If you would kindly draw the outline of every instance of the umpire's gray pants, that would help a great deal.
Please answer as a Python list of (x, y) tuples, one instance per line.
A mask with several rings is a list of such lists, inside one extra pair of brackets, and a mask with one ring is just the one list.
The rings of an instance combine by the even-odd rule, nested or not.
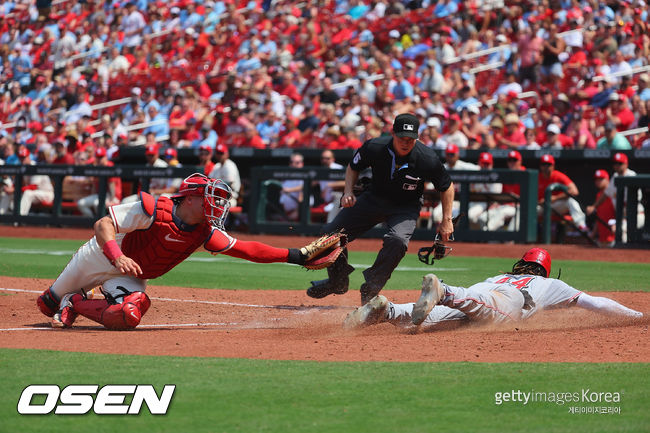
[(329, 233), (344, 229), (348, 236), (348, 240), (352, 241), (380, 223), (385, 222), (388, 230), (383, 239), (383, 244), (373, 265), (363, 272), (367, 284), (371, 287), (381, 289), (386, 284), (392, 273), (406, 253), (408, 245), (417, 223), (421, 207), (421, 203), (405, 204), (397, 204), (369, 192), (365, 192), (357, 198), (356, 204), (352, 207), (342, 209), (332, 222), (325, 225), (322, 229), (322, 233)]

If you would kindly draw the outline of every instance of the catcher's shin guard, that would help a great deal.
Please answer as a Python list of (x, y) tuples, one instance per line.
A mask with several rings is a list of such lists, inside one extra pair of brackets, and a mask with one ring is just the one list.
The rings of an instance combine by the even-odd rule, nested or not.
[(133, 292), (123, 298), (123, 303), (111, 303), (105, 299), (72, 299), (75, 311), (81, 315), (103, 325), (108, 329), (119, 330), (134, 329), (140, 322), (141, 318), (147, 311), (150, 306), (150, 301), (147, 295), (143, 292)]
[(53, 315), (51, 324), (53, 328), (67, 328), (71, 327), (79, 314), (74, 309), (73, 301), (75, 298), (78, 302), (86, 298), (80, 294), (65, 294), (61, 301), (59, 310)]
[(318, 299), (323, 298), (331, 294), (344, 294), (348, 291), (349, 285), (349, 275), (354, 271), (354, 267), (353, 267), (347, 263), (347, 249), (345, 249), (331, 266), (327, 268), (329, 277), (328, 279), (320, 280), (311, 282), (312, 286), (308, 288), (307, 293), (308, 296)]
[(40, 311), (45, 315), (49, 317), (53, 317), (55, 313), (59, 310), (59, 304), (60, 300), (57, 300), (56, 296), (47, 288), (37, 299), (37, 305)]

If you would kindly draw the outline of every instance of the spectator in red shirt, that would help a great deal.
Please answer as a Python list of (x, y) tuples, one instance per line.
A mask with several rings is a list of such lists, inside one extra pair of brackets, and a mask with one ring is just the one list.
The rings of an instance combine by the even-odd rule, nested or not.
[(572, 117), (571, 121), (568, 127), (567, 134), (574, 142), (575, 148), (580, 149), (591, 149), (596, 148), (596, 142), (589, 128), (588, 121), (584, 119), (582, 113), (576, 112)]
[(212, 160), (212, 148), (208, 145), (205, 144), (200, 146), (199, 151), (199, 163), (197, 164), (199, 167), (203, 167), (203, 173), (207, 176), (213, 169), (215, 164)]
[(505, 129), (504, 134), (499, 143), (499, 148), (510, 149), (508, 148), (515, 149), (524, 146), (526, 143), (526, 139), (522, 131), (519, 116), (515, 113), (511, 113), (505, 116)]
[(571, 137), (561, 133), (560, 127), (556, 123), (552, 123), (548, 125), (546, 132), (547, 132), (547, 138), (546, 142), (542, 147), (560, 149), (573, 147), (573, 140)]
[(197, 77), (198, 93), (200, 97), (204, 100), (208, 100), (211, 95), (212, 95), (212, 91), (206, 81), (206, 78), (204, 74), (199, 74)]
[(553, 95), (550, 89), (544, 88), (541, 93), (542, 93), (542, 97), (538, 111), (540, 117), (542, 121), (546, 122), (550, 120), (551, 116), (556, 112), (553, 101)]
[(245, 137), (243, 142), (241, 146), (244, 147), (250, 147), (260, 149), (266, 149), (266, 146), (264, 142), (257, 131), (254, 126), (247, 126), (245, 132)]
[(55, 147), (55, 157), (52, 163), (55, 164), (63, 164), (72, 165), (75, 163), (74, 158), (69, 152), (68, 154), (65, 144), (62, 140), (58, 140), (54, 143)]
[(346, 128), (345, 130), (346, 142), (346, 147), (352, 149), (356, 149), (362, 146), (362, 142), (359, 139), (356, 132), (353, 128)]
[(532, 18), (529, 26), (522, 29), (517, 42), (518, 52), (520, 59), (520, 64), (518, 81), (525, 87), (531, 83), (537, 83), (539, 78), (539, 74), (538, 70), (541, 59), (541, 53), (543, 46), (543, 39), (536, 34), (539, 29), (539, 25)]
[(634, 121), (634, 114), (628, 107), (627, 100), (618, 93), (615, 92), (609, 95), (609, 102), (605, 111), (605, 113), (609, 121), (613, 123), (618, 131), (624, 131), (630, 128)]
[(540, 168), (538, 176), (538, 217), (543, 214), (546, 187), (554, 183), (558, 183), (566, 186), (568, 195), (562, 191), (558, 190), (553, 191), (551, 198), (551, 207), (553, 211), (563, 216), (568, 214), (572, 219), (574, 224), (583, 232), (587, 230), (584, 213), (581, 209), (579, 204), (573, 197), (578, 196), (579, 192), (577, 187), (573, 181), (565, 174), (559, 171), (555, 170), (555, 159), (551, 154), (542, 155), (540, 162)]
[(170, 114), (169, 120), (169, 124), (170, 128), (183, 129), (187, 129), (188, 125), (187, 124), (189, 119), (196, 117), (194, 113), (190, 107), (190, 102), (187, 98), (183, 98), (181, 104), (174, 106)]
[(302, 134), (297, 128), (297, 124), (295, 120), (288, 117), (285, 120), (284, 125), (282, 129), (280, 134), (279, 147), (302, 147), (301, 138)]
[(334, 150), (337, 149), (343, 149), (347, 147), (346, 136), (341, 134), (340, 125), (333, 125), (327, 128), (326, 133), (325, 148)]

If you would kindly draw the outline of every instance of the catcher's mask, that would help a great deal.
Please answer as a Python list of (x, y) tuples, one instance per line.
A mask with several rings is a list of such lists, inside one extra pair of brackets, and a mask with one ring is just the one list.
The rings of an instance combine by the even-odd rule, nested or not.
[[(446, 246), (442, 241), (439, 234), (436, 234), (433, 245), (430, 247), (424, 247), (419, 249), (418, 254), (418, 259), (422, 262), (429, 265), (433, 265), (435, 260), (439, 260), (447, 256), (452, 251), (452, 247)], [(433, 259), (430, 257), (433, 252)]]
[(204, 197), (204, 212), (208, 223), (212, 226), (219, 229), (223, 229), (230, 207), (230, 200), (232, 196), (232, 190), (225, 182), (219, 179), (212, 179), (200, 173), (194, 173), (183, 180), (178, 192), (171, 198), (178, 198), (191, 195)]

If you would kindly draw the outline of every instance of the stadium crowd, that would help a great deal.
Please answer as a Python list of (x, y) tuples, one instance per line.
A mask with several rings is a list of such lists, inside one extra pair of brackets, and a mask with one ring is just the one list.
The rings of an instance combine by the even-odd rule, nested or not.
[[(421, 138), (426, 144), (445, 149), (450, 144), (472, 149), (606, 148), (625, 149), (650, 146), (648, 132), (625, 136), (619, 132), (648, 126), (650, 115), (650, 86), (648, 73), (634, 68), (647, 66), (650, 53), (647, 5), (644, 0), (599, 2), (579, 0), (506, 2), (499, 0), (429, 0), (243, 1), (97, 1), (59, 0), (3, 2), (0, 11), (0, 158), (17, 164), (22, 145), (48, 163), (57, 158), (56, 145), (60, 141), (70, 154), (86, 151), (90, 161), (96, 148), (105, 148), (113, 160), (120, 146), (159, 144), (162, 148), (201, 147), (215, 149), (218, 141), (229, 147), (357, 148), (367, 138), (388, 131), (395, 113), (414, 112), (421, 118)], [(99, 109), (93, 105), (126, 97), (127, 103)], [(493, 48), (482, 56), (471, 54)]]

